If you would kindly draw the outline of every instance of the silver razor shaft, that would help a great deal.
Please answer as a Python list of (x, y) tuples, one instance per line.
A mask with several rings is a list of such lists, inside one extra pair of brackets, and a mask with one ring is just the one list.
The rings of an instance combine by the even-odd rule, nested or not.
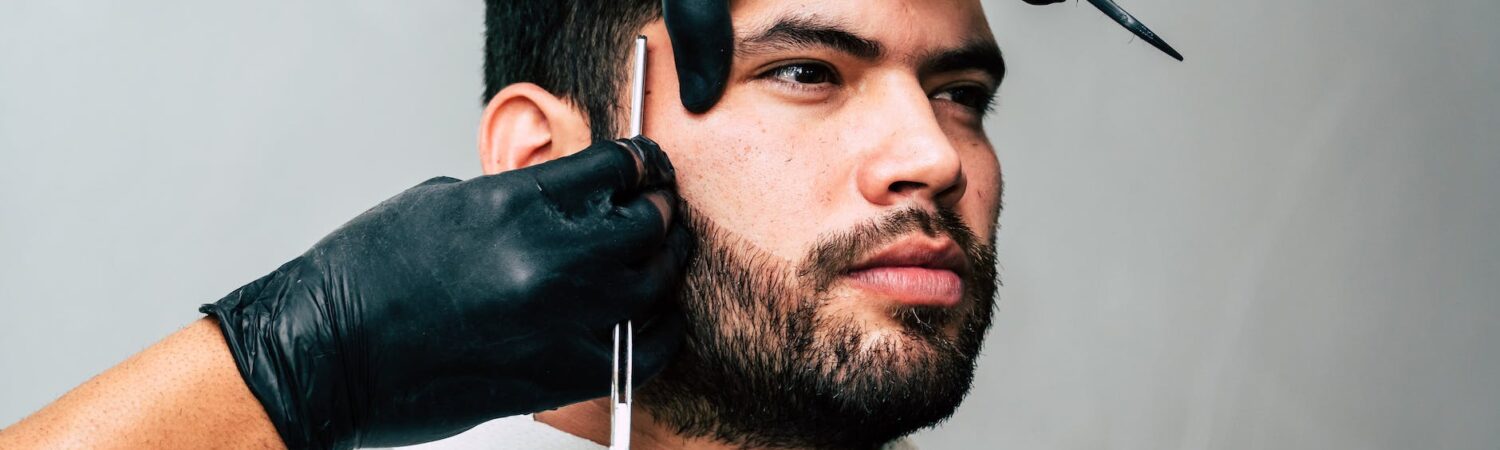
[[(633, 377), (633, 325), (630, 320), (614, 326), (611, 392), (611, 435), (609, 449), (614, 450), (626, 450), (630, 448), (631, 416)], [(629, 131), (627, 137), (639, 136), (642, 132), (644, 87), (646, 56), (646, 36), (639, 36), (635, 39), (633, 57)]]

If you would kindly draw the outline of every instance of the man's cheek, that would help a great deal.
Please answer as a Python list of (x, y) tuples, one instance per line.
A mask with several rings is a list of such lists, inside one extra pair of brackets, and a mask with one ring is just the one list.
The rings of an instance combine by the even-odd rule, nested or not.
[(982, 242), (989, 242), (996, 229), (1003, 196), (1003, 185), (1000, 165), (992, 151), (986, 146), (985, 151), (965, 156), (964, 171), (968, 178), (966, 191), (959, 203), (960, 212), (966, 223), (974, 232), (977, 238)]
[(697, 203), (728, 231), (781, 258), (789, 260), (801, 255), (799, 248), (818, 229), (819, 215), (828, 208), (818, 202), (819, 196), (815, 196), (812, 177), (801, 173), (795, 168), (783, 168), (767, 164), (763, 154), (724, 162), (717, 167), (703, 171), (708, 175), (695, 178), (693, 186), (686, 186), (698, 198)]

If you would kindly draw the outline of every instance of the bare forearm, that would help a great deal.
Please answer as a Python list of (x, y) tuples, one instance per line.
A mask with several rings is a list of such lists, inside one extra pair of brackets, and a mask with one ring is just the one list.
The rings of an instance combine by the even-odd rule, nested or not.
[(18, 423), (0, 431), (0, 448), (189, 448), (222, 447), (281, 448), (282, 444), (268, 417), (242, 380), (216, 323), (209, 319), (201, 319), (69, 392), (52, 404)]

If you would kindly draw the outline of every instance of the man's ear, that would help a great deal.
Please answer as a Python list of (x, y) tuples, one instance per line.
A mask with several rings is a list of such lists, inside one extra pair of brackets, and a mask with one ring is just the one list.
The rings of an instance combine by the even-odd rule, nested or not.
[(582, 113), (570, 104), (532, 83), (517, 83), (505, 87), (492, 98), (486, 107), (479, 128), (479, 151), (484, 175), (488, 175), (538, 164), (568, 155), (584, 148), (590, 143), (590, 130)]

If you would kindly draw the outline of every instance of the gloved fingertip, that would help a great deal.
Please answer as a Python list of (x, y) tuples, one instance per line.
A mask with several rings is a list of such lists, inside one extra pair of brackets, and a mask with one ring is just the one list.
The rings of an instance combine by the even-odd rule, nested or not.
[(643, 194), (654, 206), (658, 210), (662, 226), (660, 232), (665, 233), (669, 233), (674, 225), (676, 216), (674, 212), (677, 201), (675, 193), (669, 189), (659, 189)]
[(638, 377), (635, 377), (635, 387), (639, 387), (666, 367), (680, 349), (686, 329), (686, 319), (673, 308), (662, 312), (645, 321), (641, 321), (642, 326), (637, 329), (634, 352)]
[(711, 108), (721, 97), (726, 87), (733, 59), (734, 45), (734, 36), (728, 2), (720, 0), (678, 0), (663, 2), (662, 16), (672, 45), (679, 84), (679, 95), (685, 108), (693, 114), (702, 114)]
[(667, 156), (654, 141), (643, 136), (636, 136), (631, 138), (617, 141), (631, 153), (639, 163), (639, 167), (642, 173), (638, 174), (640, 181), (639, 189), (648, 189), (665, 186), (669, 186), (675, 183), (675, 170)]
[(695, 252), (697, 242), (692, 235), (691, 231), (680, 222), (670, 228), (666, 241), (667, 251), (671, 253), (677, 268), (684, 268), (688, 263)]

